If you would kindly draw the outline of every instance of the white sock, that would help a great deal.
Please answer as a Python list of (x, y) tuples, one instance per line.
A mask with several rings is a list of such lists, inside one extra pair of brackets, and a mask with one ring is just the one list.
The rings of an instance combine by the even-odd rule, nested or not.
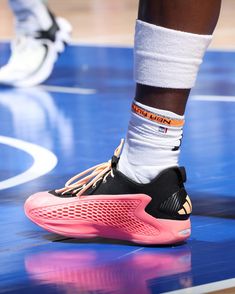
[(28, 34), (30, 35), (39, 30), (48, 30), (52, 25), (52, 21), (50, 15), (44, 2), (40, 0), (9, 0), (9, 3), (15, 16), (16, 20), (16, 32), (19, 34)]
[(181, 116), (169, 111), (162, 110), (147, 106), (137, 102), (134, 102), (132, 106), (132, 112), (126, 139), (119, 163), (118, 169), (128, 177), (139, 183), (148, 183), (153, 179), (163, 170), (169, 167), (178, 166), (179, 148), (182, 136), (182, 130), (184, 122), (184, 116)]
[[(180, 89), (189, 89), (194, 86), (199, 68), (206, 50), (212, 38), (210, 35), (201, 35), (178, 31), (158, 26), (137, 20), (136, 24), (134, 53), (135, 75), (135, 81), (140, 84), (163, 88)], [(134, 102), (130, 121), (125, 143), (118, 167), (120, 171), (133, 180), (140, 183), (145, 183), (149, 182), (153, 179), (163, 170), (169, 167), (178, 166), (179, 150), (183, 129), (184, 117), (172, 112), (158, 109)]]

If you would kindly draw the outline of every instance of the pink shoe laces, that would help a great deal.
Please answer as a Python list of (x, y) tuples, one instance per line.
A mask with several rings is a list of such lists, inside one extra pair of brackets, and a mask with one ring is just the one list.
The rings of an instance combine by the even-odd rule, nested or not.
[[(70, 192), (72, 192), (70, 193), (79, 197), (80, 196), (91, 187), (95, 187), (97, 182), (101, 180), (106, 181), (106, 179), (109, 174), (113, 177), (114, 177), (112, 164), (112, 160), (107, 161), (109, 162), (105, 162), (92, 167), (76, 175), (71, 178), (65, 183), (65, 187), (55, 190), (55, 192), (59, 194), (64, 195)], [(119, 158), (124, 143), (124, 139), (121, 139), (121, 141), (119, 145), (116, 149), (114, 153), (114, 158)]]

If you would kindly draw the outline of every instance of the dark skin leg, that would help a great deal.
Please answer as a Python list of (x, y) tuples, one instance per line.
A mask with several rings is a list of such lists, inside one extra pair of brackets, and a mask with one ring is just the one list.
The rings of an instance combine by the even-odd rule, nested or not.
[[(221, 0), (139, 0), (139, 6), (138, 19), (149, 23), (168, 28), (197, 34), (210, 35), (212, 34), (216, 25), (219, 15), (221, 3)], [(137, 84), (136, 89), (136, 100), (143, 104), (157, 108), (171, 111), (181, 115), (185, 114), (184, 113), (187, 101), (191, 89), (174, 89), (154, 87), (145, 85)]]

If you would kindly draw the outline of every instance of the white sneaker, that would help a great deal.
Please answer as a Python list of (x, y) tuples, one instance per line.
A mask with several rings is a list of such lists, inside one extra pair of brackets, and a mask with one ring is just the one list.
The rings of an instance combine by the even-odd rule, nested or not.
[(35, 36), (20, 35), (11, 43), (11, 55), (7, 64), (0, 69), (0, 84), (9, 85), (19, 87), (29, 87), (37, 85), (43, 82), (50, 76), (59, 53), (63, 52), (66, 44), (70, 41), (70, 36), (72, 29), (70, 24), (64, 18), (53, 18), (53, 24), (48, 31), (37, 31)]

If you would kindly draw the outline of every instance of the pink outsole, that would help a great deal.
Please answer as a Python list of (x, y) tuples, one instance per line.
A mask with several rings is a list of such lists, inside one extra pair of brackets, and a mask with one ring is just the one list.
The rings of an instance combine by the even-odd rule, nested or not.
[[(148, 196), (143, 194), (129, 195), (104, 195), (84, 197), (77, 199), (71, 198), (63, 199), (56, 197), (44, 192), (32, 196), (25, 202), (25, 212), (29, 219), (46, 230), (64, 236), (78, 238), (87, 238), (100, 237), (130, 241), (136, 243), (146, 245), (153, 245), (174, 244), (182, 242), (189, 238), (191, 231), (190, 219), (182, 221), (177, 220), (157, 219), (146, 213), (145, 208), (152, 199)], [(132, 226), (132, 221), (140, 229), (135, 232), (135, 228), (128, 231), (127, 226), (123, 226), (122, 222), (117, 218), (123, 218), (114, 211), (110, 211), (117, 219), (114, 225), (107, 224), (107, 222), (89, 218), (71, 219), (62, 218), (52, 219), (35, 216), (34, 211), (38, 209), (42, 209), (50, 211), (54, 209), (60, 210), (66, 206), (74, 208), (76, 204), (88, 206), (90, 205), (94, 206), (104, 202), (110, 204), (115, 202), (124, 207), (130, 216), (131, 221), (130, 226)], [(130, 202), (135, 204), (131, 206), (132, 210), (128, 211)], [(106, 214), (99, 219), (107, 218)]]

